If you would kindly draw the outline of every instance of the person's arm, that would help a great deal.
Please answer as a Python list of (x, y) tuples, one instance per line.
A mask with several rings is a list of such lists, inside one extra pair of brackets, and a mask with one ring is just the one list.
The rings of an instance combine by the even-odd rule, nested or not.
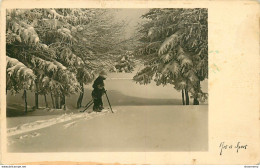
[(103, 79), (98, 86), (99, 89), (102, 90), (103, 94), (105, 91), (105, 87), (104, 89), (105, 83), (104, 85)]
[(94, 89), (98, 87), (98, 77), (94, 82), (92, 86)]
[(105, 91), (104, 85), (103, 84), (99, 84), (98, 86), (98, 90), (99, 89), (103, 91)]
[(92, 97), (93, 99), (97, 99), (97, 93), (93, 91), (92, 93)]

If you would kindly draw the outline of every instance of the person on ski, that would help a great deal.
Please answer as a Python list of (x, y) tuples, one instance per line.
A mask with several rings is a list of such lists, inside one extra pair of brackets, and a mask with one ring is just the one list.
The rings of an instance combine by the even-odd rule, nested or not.
[(93, 102), (94, 102), (93, 111), (100, 112), (104, 109), (102, 99), (102, 97), (106, 91), (104, 87), (105, 85), (104, 86), (104, 81), (107, 77), (107, 73), (105, 71), (101, 71), (99, 75), (95, 81), (94, 82), (92, 86), (93, 88), (92, 94)]

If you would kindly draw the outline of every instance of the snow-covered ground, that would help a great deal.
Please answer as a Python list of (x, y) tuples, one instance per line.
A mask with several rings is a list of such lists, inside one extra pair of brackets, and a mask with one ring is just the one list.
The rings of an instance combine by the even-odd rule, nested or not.
[(200, 106), (185, 107), (181, 106), (120, 106), (114, 107), (116, 112), (112, 114), (109, 110), (99, 113), (82, 113), (72, 114), (68, 116), (57, 116), (52, 119), (33, 122), (27, 124), (9, 133), (8, 142), (8, 151), (13, 152), (65, 152), (122, 151), (203, 151), (207, 150), (208, 139), (207, 106), (204, 105)]
[[(181, 106), (181, 93), (174, 90), (172, 86), (158, 87), (154, 83), (144, 86), (137, 84), (131, 80), (133, 74), (109, 74), (109, 78), (105, 82), (109, 97), (115, 113), (111, 113), (109, 109), (104, 110), (100, 113), (91, 112), (91, 108), (84, 113), (80, 113), (78, 109), (75, 108), (78, 95), (73, 95), (67, 98), (67, 110), (40, 109), (35, 111), (30, 112), (26, 115), (22, 115), (23, 107), (23, 101), (20, 94), (13, 96), (7, 95), (8, 114), (13, 117), (7, 117), (8, 152), (73, 152), (104, 151), (203, 151), (207, 150), (208, 138), (208, 105), (192, 106)], [(84, 105), (90, 100), (91, 86), (86, 86), (85, 90)], [(32, 92), (28, 97), (29, 106), (33, 106), (34, 98)], [(207, 82), (203, 82), (202, 87), (207, 92)], [(44, 107), (44, 102), (42, 97), (40, 97), (40, 106)], [(103, 98), (104, 104), (107, 109), (108, 107), (107, 100)], [(50, 106), (51, 104), (50, 99), (48, 99)]]
[[(37, 121), (27, 122), (7, 129), (7, 135), (9, 136), (16, 135), (32, 131), (47, 127), (60, 123), (62, 123), (73, 120), (85, 118), (83, 119), (89, 119), (93, 118), (93, 115), (88, 113), (78, 113), (74, 114), (73, 112), (69, 111), (65, 111), (64, 114), (53, 117), (52, 117), (49, 119), (35, 120)], [(103, 115), (107, 112), (107, 111), (107, 110), (101, 113), (95, 113), (99, 115), (96, 116)], [(13, 123), (14, 125), (14, 122)]]

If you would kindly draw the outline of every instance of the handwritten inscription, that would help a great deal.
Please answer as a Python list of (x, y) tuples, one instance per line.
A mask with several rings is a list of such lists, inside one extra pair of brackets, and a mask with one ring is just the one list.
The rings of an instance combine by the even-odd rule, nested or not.
[(221, 142), (219, 146), (220, 150), (220, 155), (222, 155), (224, 150), (235, 150), (237, 154), (238, 153), (239, 153), (240, 150), (245, 150), (249, 147), (248, 146), (247, 144), (242, 144), (239, 142), (238, 141), (235, 145), (225, 144), (225, 142)]

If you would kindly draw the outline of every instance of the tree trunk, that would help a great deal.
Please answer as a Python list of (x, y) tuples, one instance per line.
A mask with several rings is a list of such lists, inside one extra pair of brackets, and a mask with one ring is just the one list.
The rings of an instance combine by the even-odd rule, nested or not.
[(197, 98), (194, 98), (193, 105), (199, 105), (199, 102)]
[(65, 100), (65, 95), (63, 94), (61, 95), (60, 96), (60, 108), (61, 110), (63, 105), (63, 109), (66, 109)]
[(35, 109), (39, 109), (38, 98), (38, 84), (36, 81), (35, 86), (36, 86), (35, 99)]
[(60, 106), (59, 97), (60, 99), (59, 95), (55, 95), (55, 107), (56, 109), (60, 109)]
[(81, 108), (82, 107), (83, 93), (80, 93), (77, 103), (77, 108)]
[(185, 93), (186, 101), (186, 105), (189, 105), (189, 95), (187, 89), (185, 89)]
[(46, 108), (48, 108), (48, 104), (46, 94), (44, 94), (45, 104), (46, 104)]
[(183, 105), (185, 105), (184, 94), (184, 90), (182, 88), (182, 101)]
[(52, 93), (51, 94), (50, 93), (51, 97), (53, 108), (55, 108), (55, 104), (54, 99)]
[(64, 103), (63, 110), (66, 110), (66, 97), (67, 96), (63, 95), (63, 101)]
[(62, 109), (63, 101), (62, 95), (60, 95), (59, 100), (60, 100), (59, 109)]
[[(194, 97), (193, 105), (199, 105), (198, 97)], [(200, 88), (200, 81), (197, 82), (197, 87)]]
[(77, 102), (77, 108), (81, 108), (82, 106), (82, 102), (84, 94), (84, 86), (82, 82), (80, 83), (81, 89), (80, 95)]
[(25, 89), (24, 92), (24, 97), (25, 109), (25, 113), (27, 113), (27, 93)]

